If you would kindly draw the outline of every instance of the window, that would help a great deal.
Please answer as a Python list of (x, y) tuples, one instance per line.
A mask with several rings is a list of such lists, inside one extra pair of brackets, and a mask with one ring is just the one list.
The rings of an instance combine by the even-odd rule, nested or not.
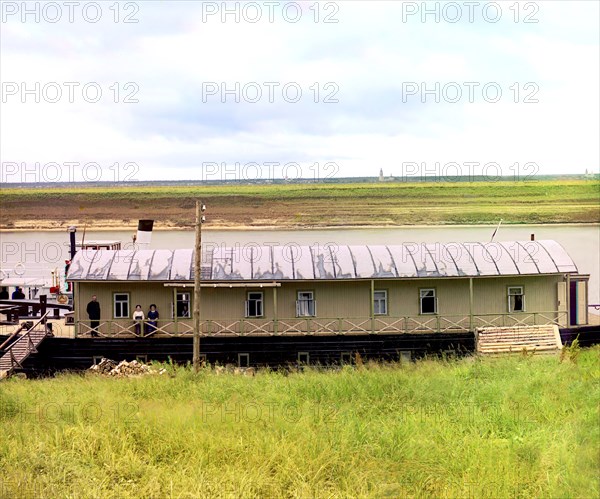
[(250, 318), (253, 317), (263, 317), (263, 292), (248, 292), (247, 296), (246, 305), (246, 317)]
[(522, 286), (508, 287), (508, 309), (509, 313), (514, 312), (521, 312), (525, 311), (525, 301), (524, 294)]
[(408, 363), (411, 361), (412, 357), (412, 352), (409, 350), (403, 350), (399, 352), (399, 361), (402, 363)]
[(249, 362), (249, 354), (247, 353), (239, 353), (238, 356), (238, 367), (249, 367), (250, 363)]
[(301, 364), (308, 365), (310, 360), (310, 357), (308, 352), (298, 352), (298, 363)]
[(314, 300), (314, 295), (312, 291), (300, 291), (297, 294), (296, 311), (297, 317), (311, 317), (316, 315), (316, 304)]
[(113, 295), (114, 299), (114, 306), (113, 310), (115, 319), (120, 318), (129, 318), (129, 293), (116, 293)]
[(420, 289), (420, 314), (437, 314), (437, 306), (436, 289)]
[(387, 315), (387, 290), (374, 290), (374, 305), (373, 309), (375, 315)]
[(177, 292), (176, 295), (176, 304), (177, 318), (191, 318), (190, 303), (191, 301), (189, 292)]

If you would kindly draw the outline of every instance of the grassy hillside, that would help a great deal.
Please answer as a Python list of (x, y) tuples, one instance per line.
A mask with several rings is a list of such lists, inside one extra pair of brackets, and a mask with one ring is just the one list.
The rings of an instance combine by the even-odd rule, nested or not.
[(97, 226), (128, 225), (140, 218), (155, 218), (158, 227), (192, 227), (195, 199), (202, 198), (208, 206), (207, 219), (211, 226), (277, 226), (281, 227), (436, 224), (496, 223), (502, 217), (506, 223), (560, 223), (573, 222), (588, 223), (600, 221), (600, 183), (596, 180), (555, 180), (557, 181), (451, 183), (447, 182), (423, 183), (305, 184), (267, 185), (250, 185), (139, 187), (52, 189), (4, 189), (0, 196), (0, 228), (62, 227), (72, 223), (93, 223)]
[(208, 370), (196, 375), (186, 368), (170, 369), (170, 375), (128, 379), (65, 375), (43, 380), (11, 380), (0, 383), (0, 496), (5, 497), (430, 497), (527, 498), (598, 497), (600, 372), (599, 349), (593, 348), (562, 362), (553, 356), (424, 361), (401, 365), (369, 365), (326, 372), (312, 370), (302, 373), (259, 372), (255, 377), (220, 375)]

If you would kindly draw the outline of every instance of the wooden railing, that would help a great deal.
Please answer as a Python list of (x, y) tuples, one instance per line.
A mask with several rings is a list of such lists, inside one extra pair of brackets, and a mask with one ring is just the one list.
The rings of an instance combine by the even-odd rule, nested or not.
[[(473, 331), (480, 327), (492, 327), (541, 325), (553, 324), (565, 326), (568, 312), (562, 311), (511, 314), (453, 315), (449, 316), (435, 315), (405, 316), (400, 317), (382, 316), (354, 318), (323, 318), (309, 317), (285, 319), (270, 319), (252, 318), (221, 320), (202, 320), (201, 325), (201, 336), (214, 336), (218, 337), (239, 336), (337, 335), (368, 334), (444, 333)], [(156, 328), (149, 332), (143, 323), (138, 334), (134, 321), (125, 319), (101, 321), (98, 330), (99, 336), (110, 337), (193, 336), (193, 320), (159, 320)], [(91, 336), (91, 321), (78, 321), (76, 331), (77, 336)]]
[(15, 324), (21, 319), (37, 319), (46, 313), (46, 311), (51, 311), (47, 319), (59, 319), (62, 313), (72, 310), (71, 306), (54, 303), (47, 303), (40, 299), (39, 301), (33, 300), (0, 300), (0, 314), (6, 316), (6, 321)]

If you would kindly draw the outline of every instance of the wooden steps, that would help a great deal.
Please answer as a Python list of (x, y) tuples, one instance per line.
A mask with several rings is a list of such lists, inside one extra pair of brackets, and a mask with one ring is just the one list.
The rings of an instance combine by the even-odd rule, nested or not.
[(21, 368), (24, 361), (33, 353), (37, 353), (37, 348), (45, 338), (49, 335), (45, 323), (46, 313), (37, 323), (33, 325), (20, 337), (7, 347), (0, 359), (0, 379), (7, 377), (12, 374), (15, 369)]
[(531, 353), (557, 353), (562, 349), (562, 345), (558, 325), (543, 325), (541, 326), (486, 327), (476, 329), (476, 351), (481, 354), (520, 353), (524, 351)]

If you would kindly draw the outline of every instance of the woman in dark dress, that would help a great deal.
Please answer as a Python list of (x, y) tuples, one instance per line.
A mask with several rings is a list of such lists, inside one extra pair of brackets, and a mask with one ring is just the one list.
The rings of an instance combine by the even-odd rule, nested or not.
[(151, 304), (147, 316), (147, 331), (149, 334), (155, 332), (157, 328), (157, 323), (159, 318), (159, 314), (155, 304)]

